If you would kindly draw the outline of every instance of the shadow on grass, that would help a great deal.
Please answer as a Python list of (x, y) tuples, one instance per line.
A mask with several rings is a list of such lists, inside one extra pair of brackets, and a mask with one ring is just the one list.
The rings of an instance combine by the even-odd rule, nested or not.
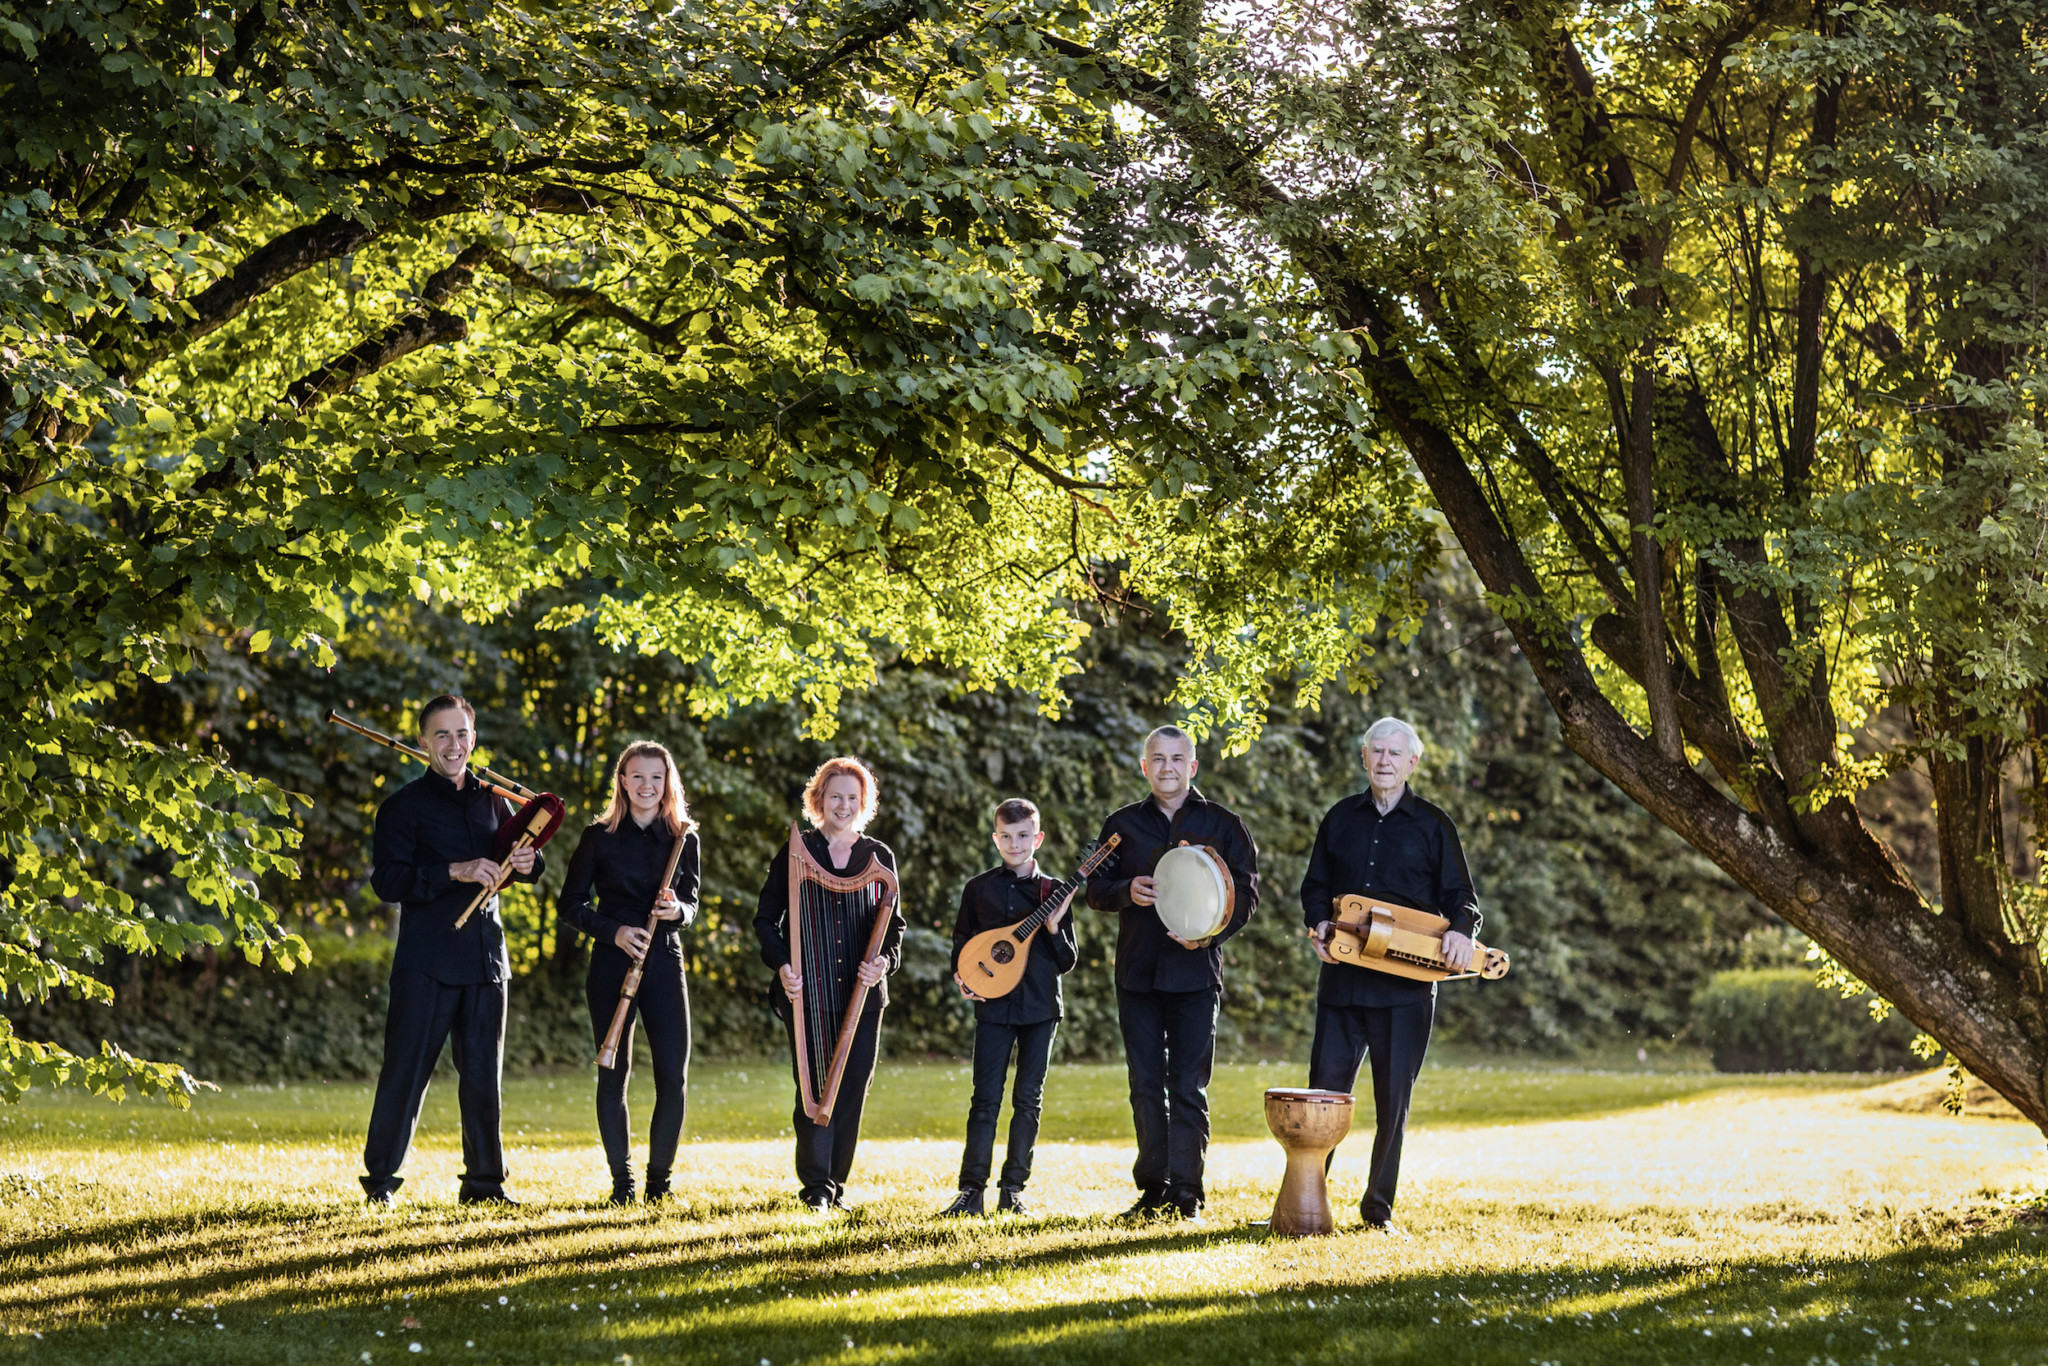
[[(1357, 1233), (1301, 1245), (1241, 1225), (1124, 1225), (1088, 1218), (954, 1224), (898, 1216), (887, 1206), (823, 1221), (770, 1201), (708, 1203), (686, 1213), (550, 1207), (503, 1215), (428, 1206), (378, 1216), (305, 1205), (260, 1205), (203, 1217), (135, 1220), (40, 1237), (8, 1247), (0, 1359), (102, 1363), (388, 1361), (420, 1355), (470, 1361), (796, 1364), (880, 1360), (926, 1362), (1378, 1362), (1723, 1361), (1794, 1363), (1833, 1360), (2048, 1361), (2048, 1258), (2038, 1227), (1937, 1228), (1926, 1242), (1862, 1263), (1765, 1259), (1614, 1261), (1506, 1271), (1432, 1270), (1428, 1239), (1404, 1245)], [(1233, 1289), (1176, 1291), (1176, 1270), (1192, 1285), (1213, 1286), (1219, 1265), (1232, 1267)], [(1333, 1263), (1341, 1270), (1291, 1284), (1280, 1268)]]

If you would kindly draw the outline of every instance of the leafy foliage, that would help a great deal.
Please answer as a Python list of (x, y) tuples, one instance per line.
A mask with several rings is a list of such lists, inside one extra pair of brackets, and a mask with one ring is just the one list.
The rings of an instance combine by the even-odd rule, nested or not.
[[(1103, 250), (1121, 215), (1094, 207), (1094, 160), (1110, 116), (1038, 63), (1041, 30), (1077, 30), (1086, 14), (1057, 0), (965, 9), (932, 0), (828, 0), (791, 7), (727, 0), (656, 14), (632, 5), (250, 4), (234, 10), (98, 1), (76, 6), (0, 5), (0, 336), (10, 376), (0, 415), (0, 643), (13, 666), (0, 682), (0, 841), (14, 871), (0, 904), (0, 986), (32, 996), (97, 990), (87, 969), (106, 953), (221, 945), (293, 967), (307, 952), (252, 888), (290, 867), (284, 791), (236, 771), (213, 742), (185, 750), (112, 723), (107, 704), (195, 669), (219, 646), (301, 649), (325, 665), (364, 603), (406, 596), (487, 618), (550, 594), (552, 628), (588, 623), (611, 643), (692, 663), (687, 705), (703, 719), (756, 700), (799, 701), (812, 732), (829, 734), (848, 689), (873, 683), (877, 658), (938, 661), (973, 685), (1012, 684), (1057, 708), (1099, 564), (1111, 557), (1240, 679), (1263, 664), (1246, 631), (1327, 678), (1403, 589), (1421, 549), (1408, 473), (1352, 442), (1332, 387), (1348, 348), (1286, 310), (1133, 301)], [(1208, 537), (1185, 453), (1246, 405), (1290, 411), (1290, 449), (1239, 437), (1228, 534)], [(1303, 525), (1296, 488), (1266, 471), (1314, 464), (1335, 449), (1317, 484), (1342, 512), (1308, 537), (1238, 537), (1237, 527)], [(159, 909), (90, 872), (90, 846), (131, 847), (180, 890)], [(1227, 605), (1281, 570), (1349, 586), (1305, 617), (1289, 595)], [(129, 1064), (112, 1058), (53, 1063), (111, 1084)]]

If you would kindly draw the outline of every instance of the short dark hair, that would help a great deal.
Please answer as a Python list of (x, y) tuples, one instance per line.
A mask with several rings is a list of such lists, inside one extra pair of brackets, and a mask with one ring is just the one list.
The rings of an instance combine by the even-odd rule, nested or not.
[(442, 710), (458, 708), (463, 711), (473, 726), (476, 714), (474, 707), (464, 698), (458, 695), (443, 694), (434, 698), (424, 705), (419, 713), (418, 722), (418, 730), (423, 736), (426, 732), (428, 723), (432, 716)]
[(1022, 798), (1012, 798), (1000, 802), (994, 809), (994, 818), (997, 824), (1016, 824), (1028, 820), (1038, 822), (1040, 818), (1040, 811), (1033, 802)]
[(1149, 753), (1154, 741), (1161, 738), (1188, 742), (1192, 749), (1193, 741), (1189, 733), (1178, 725), (1166, 724), (1154, 728), (1146, 737), (1141, 749), (1141, 759)]

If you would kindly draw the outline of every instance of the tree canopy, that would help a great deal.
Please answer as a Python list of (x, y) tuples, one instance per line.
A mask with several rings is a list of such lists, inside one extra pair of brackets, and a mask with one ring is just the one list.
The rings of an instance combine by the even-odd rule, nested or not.
[[(881, 655), (942, 660), (978, 682), (1016, 682), (1056, 709), (1101, 566), (1173, 612), (1227, 681), (1193, 700), (1233, 716), (1272, 652), (1244, 648), (1251, 631), (1327, 678), (1406, 591), (1405, 567), (1429, 542), (1406, 467), (1358, 440), (1346, 413), (1345, 344), (1307, 317), (1131, 289), (1156, 243), (1129, 238), (1145, 196), (1104, 196), (1092, 172), (1113, 113), (1043, 69), (1041, 32), (1085, 30), (1087, 13), (1056, 2), (970, 9), (937, 3), (709, 4), (658, 14), (630, 5), (0, 5), (0, 336), (9, 368), (0, 457), (0, 639), (13, 666), (0, 684), (0, 831), (12, 873), (0, 911), (0, 986), (103, 992), (80, 968), (111, 945), (172, 951), (216, 927), (160, 914), (94, 872), (98, 846), (162, 849), (195, 904), (220, 912), (235, 946), (291, 964), (305, 952), (254, 887), (291, 858), (283, 790), (240, 773), (215, 747), (166, 744), (107, 724), (101, 704), (118, 691), (194, 667), (210, 632), (322, 650), (343, 630), (350, 601), (395, 590), (483, 615), (569, 579), (603, 584), (555, 618), (594, 621), (609, 640), (700, 662), (699, 715), (757, 698), (804, 698), (820, 731)], [(83, 1060), (9, 1036), (9, 1075), (175, 1088), (176, 1076), (119, 1054)], [(1233, 461), (1228, 506), (1182, 495), (1214, 474), (1192, 454)], [(1269, 593), (1276, 574), (1342, 590)], [(1258, 534), (1210, 536), (1220, 516)]]

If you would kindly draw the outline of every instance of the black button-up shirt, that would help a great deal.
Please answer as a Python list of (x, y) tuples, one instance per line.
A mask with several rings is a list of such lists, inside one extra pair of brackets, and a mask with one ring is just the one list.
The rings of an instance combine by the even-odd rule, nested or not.
[[(628, 963), (631, 957), (616, 946), (615, 937), (621, 927), (646, 928), (675, 839), (661, 820), (642, 827), (629, 814), (621, 818), (617, 830), (607, 830), (600, 821), (585, 828), (569, 865), (557, 907), (558, 916), (597, 940), (594, 957), (609, 953)], [(683, 920), (658, 921), (649, 957), (660, 953), (680, 959), (682, 952), (678, 929), (695, 914), (700, 877), (698, 836), (694, 829), (683, 835), (684, 846), (670, 885), (684, 908)]]
[[(1121, 835), (1120, 845), (1087, 881), (1087, 904), (1098, 910), (1120, 914), (1116, 960), (1116, 985), (1128, 990), (1191, 991), (1217, 988), (1223, 984), (1221, 944), (1241, 930), (1254, 913), (1258, 900), (1257, 849), (1247, 829), (1235, 814), (1192, 789), (1171, 820), (1151, 796), (1113, 812), (1102, 825), (1100, 839)], [(1235, 883), (1235, 910), (1224, 928), (1201, 949), (1187, 950), (1170, 938), (1154, 907), (1137, 905), (1130, 898), (1130, 884), (1137, 876), (1151, 876), (1162, 853), (1184, 841), (1209, 845), (1222, 855)]]
[[(772, 859), (758, 901), (754, 923), (764, 963), (776, 970), (792, 961), (788, 941), (789, 851), (785, 841)], [(897, 866), (894, 855), (887, 845), (866, 836), (858, 837), (845, 866), (834, 864), (826, 837), (815, 830), (801, 834), (814, 861), (836, 876), (848, 876), (867, 867), (872, 854), (893, 872)], [(854, 925), (850, 916), (834, 928), (832, 963), (825, 969), (837, 975), (844, 991), (850, 993), (873, 926)], [(900, 967), (902, 938), (906, 924), (899, 901), (892, 912), (880, 953), (892, 974)], [(876, 988), (884, 1005), (888, 1002), (887, 977)], [(806, 978), (819, 966), (806, 964)], [(774, 988), (780, 995), (779, 981)]]
[[(1370, 791), (1342, 800), (1326, 813), (1317, 834), (1300, 890), (1305, 925), (1312, 928), (1334, 917), (1333, 898), (1348, 894), (1369, 894), (1386, 901), (1435, 912), (1449, 920), (1453, 929), (1476, 939), (1483, 919), (1455, 825), (1442, 810), (1406, 788), (1393, 809), (1382, 817)], [(1324, 1004), (1351, 1006), (1397, 1005), (1430, 997), (1436, 985), (1352, 965), (1325, 963), (1321, 969), (1317, 999)]]
[[(450, 865), (490, 856), (497, 827), (512, 816), (512, 807), (471, 775), (461, 788), (437, 771), (431, 770), (396, 791), (380, 805), (374, 825), (372, 887), (381, 899), (400, 906), (398, 942), (393, 961), (394, 970), (417, 971), (451, 986), (507, 981), (510, 973), (497, 897), (489, 897), (459, 932), (453, 924), (483, 886), (452, 879)], [(544, 865), (538, 854), (532, 871), (513, 880), (530, 884), (540, 876)]]
[[(1008, 995), (976, 1003), (977, 1019), (997, 1024), (1023, 1026), (1061, 1019), (1064, 1011), (1059, 976), (1073, 969), (1078, 957), (1072, 905), (1054, 932), (1042, 928), (1032, 939), (1023, 977)], [(952, 961), (957, 972), (961, 950), (970, 939), (981, 933), (1014, 925), (1032, 915), (1057, 882), (1039, 875), (1020, 877), (1001, 864), (971, 879), (963, 889), (952, 937)]]

